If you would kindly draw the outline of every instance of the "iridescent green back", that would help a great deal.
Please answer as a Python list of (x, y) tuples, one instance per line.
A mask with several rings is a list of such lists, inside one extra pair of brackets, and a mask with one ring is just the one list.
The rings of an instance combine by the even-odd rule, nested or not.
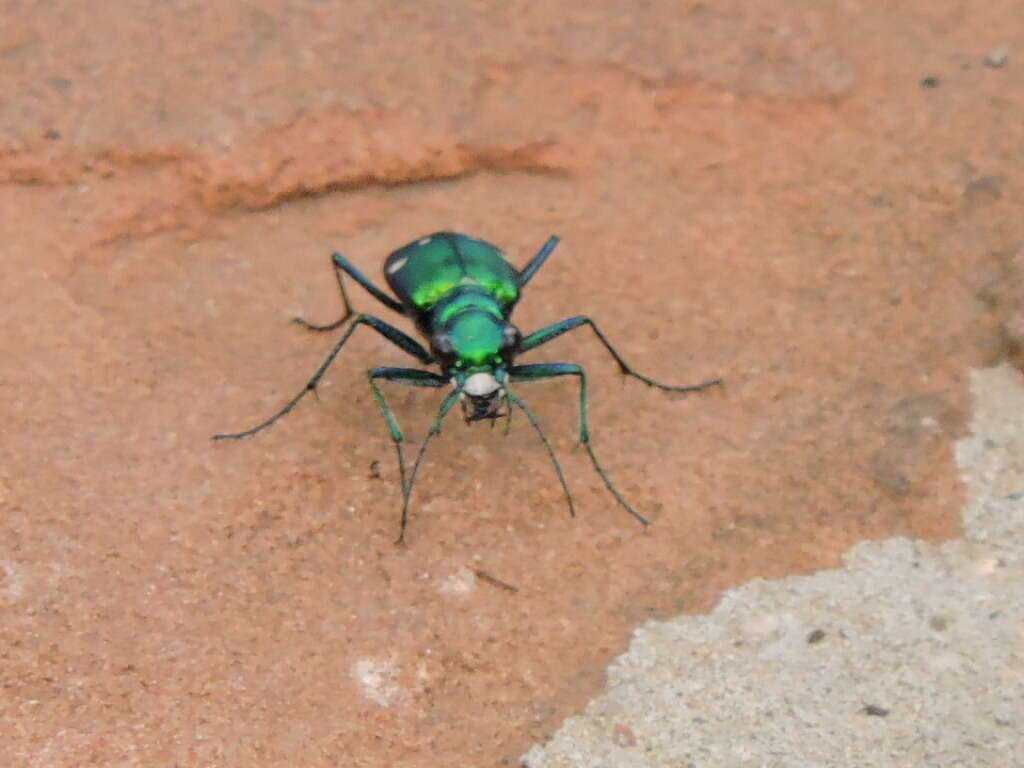
[(402, 303), (417, 313), (429, 312), (438, 302), (460, 286), (477, 286), (495, 299), (501, 306), (506, 316), (519, 298), (519, 273), (505, 258), (500, 249), (484, 241), (456, 233), (439, 232), (420, 239), (392, 253), (385, 262), (384, 273), (387, 283)]

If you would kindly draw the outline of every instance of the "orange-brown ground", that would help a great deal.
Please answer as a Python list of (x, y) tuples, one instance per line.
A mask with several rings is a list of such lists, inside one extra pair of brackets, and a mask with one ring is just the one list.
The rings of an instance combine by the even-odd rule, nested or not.
[[(180, 2), (137, 4), (99, 13), (91, 4), (9, 4), (0, 32), (0, 334), (0, 754), (5, 765), (507, 766), (601, 688), (604, 666), (645, 618), (707, 609), (724, 587), (829, 566), (855, 541), (903, 533), (937, 540), (954, 534), (961, 495), (950, 446), (964, 428), (968, 366), (1022, 355), (1024, 20), (1013, 0), (977, 4), (647, 3), (395, 4), (262, 2), (211, 7)], [(567, 382), (531, 385), (523, 394), (547, 427), (579, 502), (571, 520), (542, 447), (521, 418), (510, 436), (452, 418), (423, 465), (406, 549), (395, 548), (399, 497), (392, 448), (362, 373), (371, 365), (407, 362), (374, 334), (356, 336), (313, 399), (269, 431), (243, 443), (210, 443), (211, 433), (252, 426), (301, 388), (332, 343), (288, 324), (295, 313), (326, 323), (340, 311), (327, 254), (338, 248), (376, 280), (384, 255), (413, 238), (447, 227), (490, 239), (521, 263), (554, 231), (564, 242), (530, 287), (515, 317), (525, 331), (572, 314), (590, 313), (640, 371), (674, 383), (723, 376), (723, 390), (682, 399), (621, 378), (585, 330), (530, 355), (532, 360), (579, 360), (591, 373), (594, 446), (626, 496), (656, 522), (643, 531), (609, 496), (575, 444), (575, 388)], [(389, 388), (398, 417), (414, 443), (429, 428), (438, 393)], [(984, 58), (1002, 44), (1010, 56), (996, 68)], [(379, 309), (355, 288), (359, 308)]]

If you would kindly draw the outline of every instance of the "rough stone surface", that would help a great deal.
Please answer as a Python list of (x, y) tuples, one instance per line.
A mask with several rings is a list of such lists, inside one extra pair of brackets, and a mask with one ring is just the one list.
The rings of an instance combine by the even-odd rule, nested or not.
[(963, 539), (936, 545), (901, 538), (858, 544), (844, 559), (844, 568), (772, 582), (758, 580), (726, 594), (710, 615), (649, 623), (637, 631), (628, 651), (610, 665), (607, 692), (564, 725), (548, 745), (533, 748), (523, 762), (528, 768), (692, 766), (696, 768), (836, 768), (989, 766), (999, 768), (1024, 764), (1024, 424), (1024, 382), (1019, 371), (1004, 365), (974, 374), (975, 405), (970, 438), (959, 442), (957, 453), (968, 489)]
[[(0, 28), (0, 213), (0, 763), (7, 765), (511, 765), (601, 690), (606, 666), (644, 620), (709, 609), (728, 587), (833, 566), (857, 541), (903, 535), (934, 542), (958, 535), (962, 493), (951, 445), (964, 432), (970, 367), (1004, 359), (1020, 364), (1019, 257), (1023, 241), (1021, 16), (1015, 0), (970, 5), (818, 3), (464, 3), (196, 2), (123, 3), (114, 14), (85, 3), (6, 3)], [(585, 330), (531, 353), (531, 360), (577, 359), (591, 372), (593, 445), (622, 491), (654, 524), (644, 531), (614, 503), (575, 444), (577, 407), (570, 383), (524, 386), (521, 392), (545, 425), (577, 498), (579, 516), (570, 520), (543, 447), (521, 419), (510, 436), (452, 421), (427, 455), (415, 496), (407, 549), (395, 549), (399, 499), (392, 447), (363, 375), (368, 366), (409, 363), (372, 333), (354, 338), (313, 399), (264, 434), (240, 444), (211, 444), (211, 433), (253, 425), (302, 388), (333, 342), (288, 324), (293, 314), (328, 322), (340, 309), (327, 254), (341, 249), (369, 276), (393, 248), (445, 227), (491, 239), (521, 264), (554, 231), (564, 243), (530, 286), (515, 316), (525, 330), (574, 314), (590, 313), (640, 372), (681, 384), (721, 375), (727, 386), (701, 397), (672, 397), (626, 380)], [(413, 449), (432, 421), (438, 393), (388, 389)], [(983, 61), (999, 45), (1009, 52), (999, 69)], [(353, 289), (359, 309), (382, 309)]]

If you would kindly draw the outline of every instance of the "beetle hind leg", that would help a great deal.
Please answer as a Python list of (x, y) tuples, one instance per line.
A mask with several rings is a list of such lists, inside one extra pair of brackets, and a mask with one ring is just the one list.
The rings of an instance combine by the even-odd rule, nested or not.
[(332, 331), (340, 327), (350, 318), (356, 314), (352, 308), (348, 297), (344, 279), (346, 273), (359, 284), (378, 301), (396, 312), (403, 313), (402, 304), (386, 294), (364, 275), (340, 253), (334, 253), (331, 258), (344, 306), (344, 312), (339, 320), (323, 325), (314, 324), (300, 317), (293, 317), (292, 321), (311, 331), (320, 332)]

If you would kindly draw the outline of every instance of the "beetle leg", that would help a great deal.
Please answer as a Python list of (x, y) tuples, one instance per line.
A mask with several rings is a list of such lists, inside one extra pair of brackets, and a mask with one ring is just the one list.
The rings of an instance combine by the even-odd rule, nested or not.
[(545, 243), (538, 252), (523, 269), (519, 272), (519, 284), (520, 288), (524, 287), (541, 267), (559, 243), (559, 237), (552, 235)]
[(352, 308), (348, 298), (343, 275), (347, 273), (351, 277), (375, 298), (390, 309), (400, 313), (404, 313), (404, 307), (400, 303), (377, 287), (340, 253), (333, 253), (332, 258), (336, 277), (344, 305), (344, 313), (338, 321), (324, 325), (316, 325), (309, 322), (300, 317), (294, 317), (292, 321), (312, 331), (330, 331), (339, 327), (355, 313)]
[(441, 388), (450, 384), (447, 379), (433, 372), (416, 369), (385, 367), (377, 367), (368, 371), (368, 379), (372, 392), (382, 411), (395, 447), (399, 466), (403, 503), (403, 510), (401, 532), (397, 543), (401, 543), (404, 537), (408, 496), (412, 486), (406, 487), (406, 466), (402, 449), (403, 435), (392, 412), (375, 380), (381, 379), (409, 386)]
[(548, 453), (564, 492), (569, 508), (570, 516), (575, 517), (575, 511), (572, 496), (558, 460), (551, 445), (533, 413), (522, 400), (511, 393), (507, 393), (508, 402), (517, 406), (523, 411), (537, 432)]
[(421, 445), (414, 462), (404, 497), (403, 503), (400, 534), (395, 543), (399, 545), (403, 543), (408, 517), (408, 510), (413, 487), (421, 461), (433, 436), (439, 433), (444, 419), (458, 400), (460, 392), (454, 389), (443, 399), (434, 423)]
[(569, 363), (545, 363), (514, 366), (509, 371), (510, 380), (514, 382), (536, 381), (570, 375), (578, 377), (580, 382), (580, 427), (579, 440), (586, 450), (596, 471), (609, 491), (624, 509), (645, 526), (651, 522), (635, 511), (619, 492), (599, 462), (590, 444), (588, 421), (588, 382), (585, 370), (577, 364)]
[(256, 426), (238, 433), (225, 433), (213, 435), (213, 439), (238, 439), (252, 435), (269, 426), (288, 413), (310, 392), (315, 390), (319, 381), (336, 358), (348, 340), (360, 325), (366, 325), (376, 331), (404, 351), (425, 364), (431, 364), (435, 362), (433, 357), (419, 343), (397, 328), (372, 315), (359, 314), (322, 363), (305, 387), (288, 402), (283, 408), (270, 418)]
[(536, 348), (568, 332), (585, 325), (589, 325), (619, 366), (622, 373), (640, 380), (649, 385), (666, 391), (681, 392), (689, 392), (698, 391), (722, 384), (722, 380), (717, 378), (694, 385), (681, 386), (664, 384), (638, 373), (630, 366), (625, 361), (592, 320), (586, 316), (575, 316), (550, 325), (528, 335), (522, 340), (519, 350), (520, 354)]

